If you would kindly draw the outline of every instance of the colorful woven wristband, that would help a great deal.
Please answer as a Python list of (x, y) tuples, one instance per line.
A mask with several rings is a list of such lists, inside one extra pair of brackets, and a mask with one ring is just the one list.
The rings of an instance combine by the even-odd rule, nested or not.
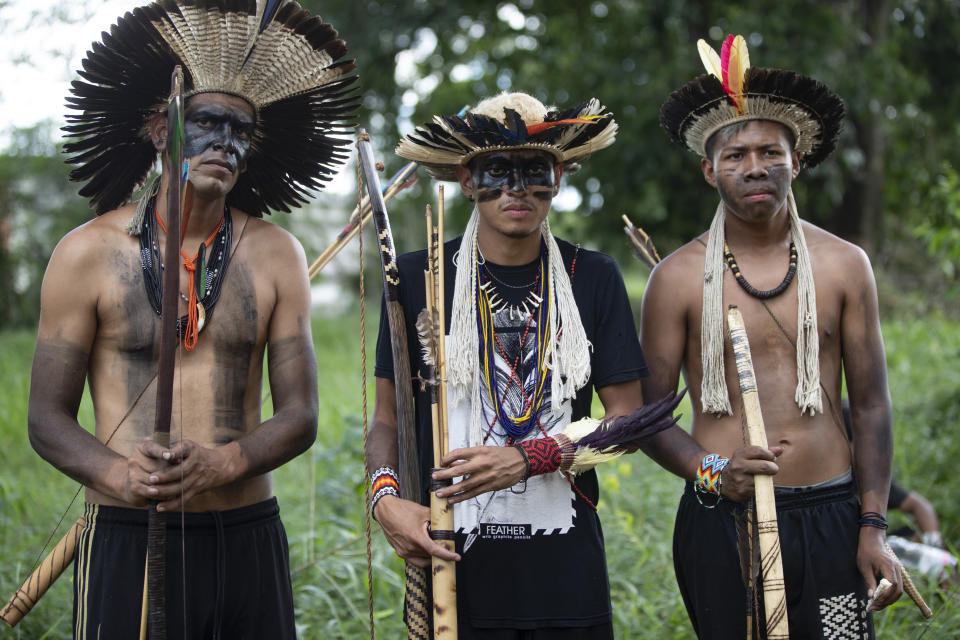
[(391, 495), (399, 497), (399, 478), (397, 473), (390, 467), (384, 466), (379, 468), (371, 474), (371, 492), (372, 496), (371, 505), (371, 512), (372, 514), (378, 501), (387, 495)]
[(699, 494), (709, 494), (719, 498), (721, 497), (721, 485), (722, 479), (721, 475), (723, 470), (730, 460), (717, 454), (708, 454), (703, 458), (698, 467), (695, 488), (699, 499)]

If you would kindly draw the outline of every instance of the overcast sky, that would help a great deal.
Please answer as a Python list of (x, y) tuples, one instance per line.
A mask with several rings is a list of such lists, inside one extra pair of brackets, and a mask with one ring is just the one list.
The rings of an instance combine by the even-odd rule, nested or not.
[(69, 92), (69, 84), (92, 42), (122, 14), (137, 5), (136, 0), (0, 0), (0, 111), (3, 115), (0, 131), (29, 126), (41, 120), (51, 119), (59, 126), (63, 121), (65, 98)]

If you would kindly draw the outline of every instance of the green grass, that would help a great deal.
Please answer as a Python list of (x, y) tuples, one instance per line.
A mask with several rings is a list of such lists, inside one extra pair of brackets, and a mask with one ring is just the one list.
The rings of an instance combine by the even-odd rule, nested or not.
[[(369, 638), (363, 487), (361, 389), (359, 367), (358, 316), (326, 317), (318, 315), (313, 322), (319, 364), (320, 418), (318, 438), (311, 450), (275, 472), (275, 484), (289, 538), (298, 625), (303, 639)], [(681, 482), (640, 454), (610, 464), (600, 470), (602, 499), (599, 507), (604, 524), (617, 637), (655, 640), (690, 638), (692, 634), (673, 576), (671, 553), (672, 522)], [(884, 326), (896, 420), (896, 470), (899, 478), (931, 499), (939, 508), (945, 540), (960, 542), (960, 503), (955, 499), (952, 481), (960, 447), (953, 435), (960, 420), (960, 376), (956, 364), (960, 351), (960, 323), (934, 316), (917, 321), (888, 323)], [(34, 454), (26, 436), (26, 403), (34, 336), (27, 332), (0, 334), (0, 593), (5, 600), (29, 570), (77, 487)], [(937, 616), (925, 623), (907, 599), (874, 617), (881, 637), (938, 639), (960, 636), (960, 603), (956, 592), (940, 593), (933, 584), (920, 585)], [(402, 638), (402, 566), (373, 523), (374, 608), (378, 638)], [(66, 573), (15, 631), (0, 628), (0, 638), (70, 638), (72, 573)], [(368, 379), (372, 384), (373, 352), (377, 320), (368, 319)], [(92, 425), (92, 409), (86, 400), (81, 408), (81, 422)], [(75, 504), (64, 520), (71, 522), (81, 511)]]

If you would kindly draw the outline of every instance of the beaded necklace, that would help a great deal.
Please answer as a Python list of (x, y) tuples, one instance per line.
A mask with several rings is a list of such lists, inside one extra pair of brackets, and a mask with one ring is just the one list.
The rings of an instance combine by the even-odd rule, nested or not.
[[(511, 366), (510, 375), (506, 385), (516, 383), (523, 397), (525, 413), (530, 411), (534, 403), (527, 390), (521, 382), (516, 372), (533, 317), (532, 313), (528, 320), (518, 348), (518, 354)], [(501, 417), (503, 400), (491, 395), (496, 410), (493, 418), (490, 422), (487, 432), (483, 439), (483, 445), (493, 433), (494, 427), (499, 420), (503, 424)], [(568, 474), (563, 474), (571, 488), (584, 502), (591, 509), (596, 512), (597, 507), (580, 489), (575, 483), (573, 477)], [(532, 421), (542, 437), (550, 437), (540, 420), (540, 412), (539, 408), (532, 416)], [(570, 267), (570, 277), (572, 282), (581, 245), (577, 243)], [(493, 330), (491, 321), (491, 329), (504, 362), (510, 362), (505, 348)], [(509, 428), (505, 427), (507, 431), (507, 446), (527, 435), (530, 429), (520, 436), (515, 436), (509, 433)], [(545, 252), (541, 252), (540, 274), (544, 272), (543, 267)], [(490, 379), (488, 375), (486, 379), (488, 390), (490, 387)], [(537, 352), (542, 354), (542, 348)], [(541, 397), (537, 402), (543, 402)], [(538, 347), (542, 346), (538, 342)]]
[(726, 243), (724, 243), (724, 258), (739, 285), (750, 295), (756, 298), (763, 299), (768, 299), (776, 296), (783, 292), (791, 283), (796, 273), (798, 256), (794, 242), (792, 240), (789, 247), (790, 253), (788, 270), (783, 280), (777, 287), (767, 290), (759, 290), (748, 283), (740, 271), (739, 267), (732, 253)]
[[(515, 380), (526, 398), (529, 393), (530, 399), (525, 404), (524, 411), (518, 416), (510, 416), (503, 406), (500, 389), (496, 379), (496, 355), (499, 341), (494, 330), (492, 317), (495, 307), (496, 293), (490, 290), (486, 269), (478, 269), (477, 288), (477, 320), (480, 337), (480, 351), (483, 381), (497, 415), (497, 420), (510, 438), (522, 438), (536, 425), (550, 377), (547, 361), (550, 353), (545, 341), (549, 333), (550, 309), (549, 298), (552, 294), (545, 272), (546, 252), (542, 245), (539, 263), (539, 272), (534, 282), (536, 307), (529, 311), (529, 315), (516, 360), (511, 366), (511, 375), (508, 386)], [(536, 322), (536, 341), (534, 345), (534, 359), (536, 363), (536, 375), (530, 389), (525, 389), (516, 372), (523, 350), (523, 345), (535, 318)]]
[[(206, 325), (220, 296), (223, 280), (229, 263), (233, 231), (232, 218), (229, 207), (225, 206), (221, 220), (217, 228), (206, 241), (202, 243), (196, 255), (191, 259), (181, 250), (181, 254), (190, 277), (188, 304), (188, 314), (180, 317), (177, 322), (177, 336), (184, 338), (184, 346), (188, 350), (195, 348), (199, 333)], [(164, 267), (157, 239), (157, 226), (166, 231), (156, 212), (155, 197), (150, 200), (147, 213), (144, 217), (139, 238), (141, 261), (146, 292), (151, 305), (157, 315), (161, 315), (162, 283), (161, 273)]]

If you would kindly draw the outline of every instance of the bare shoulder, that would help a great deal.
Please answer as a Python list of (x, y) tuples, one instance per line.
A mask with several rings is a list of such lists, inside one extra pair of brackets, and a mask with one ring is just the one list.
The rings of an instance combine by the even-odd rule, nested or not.
[(285, 268), (294, 268), (300, 264), (305, 264), (305, 254), (301, 244), (291, 233), (278, 225), (264, 219), (250, 216), (243, 212), (234, 210), (234, 234), (242, 233), (243, 250), (257, 260), (261, 266), (272, 264)]
[(74, 275), (78, 273), (88, 273), (103, 261), (107, 252), (103, 249), (132, 241), (124, 228), (135, 210), (134, 205), (127, 205), (104, 214), (84, 223), (67, 233), (58, 243), (53, 251), (47, 271), (48, 277), (62, 271)]
[(803, 227), (809, 253), (815, 268), (823, 268), (830, 273), (840, 276), (840, 280), (848, 282), (857, 286), (862, 286), (864, 279), (873, 280), (872, 269), (869, 258), (864, 250), (858, 246), (804, 220)]
[(661, 292), (665, 295), (676, 295), (685, 296), (688, 292), (699, 295), (702, 279), (705, 251), (705, 247), (699, 238), (693, 240), (682, 246), (661, 260), (652, 271), (648, 285), (648, 289), (653, 288), (655, 293)]

